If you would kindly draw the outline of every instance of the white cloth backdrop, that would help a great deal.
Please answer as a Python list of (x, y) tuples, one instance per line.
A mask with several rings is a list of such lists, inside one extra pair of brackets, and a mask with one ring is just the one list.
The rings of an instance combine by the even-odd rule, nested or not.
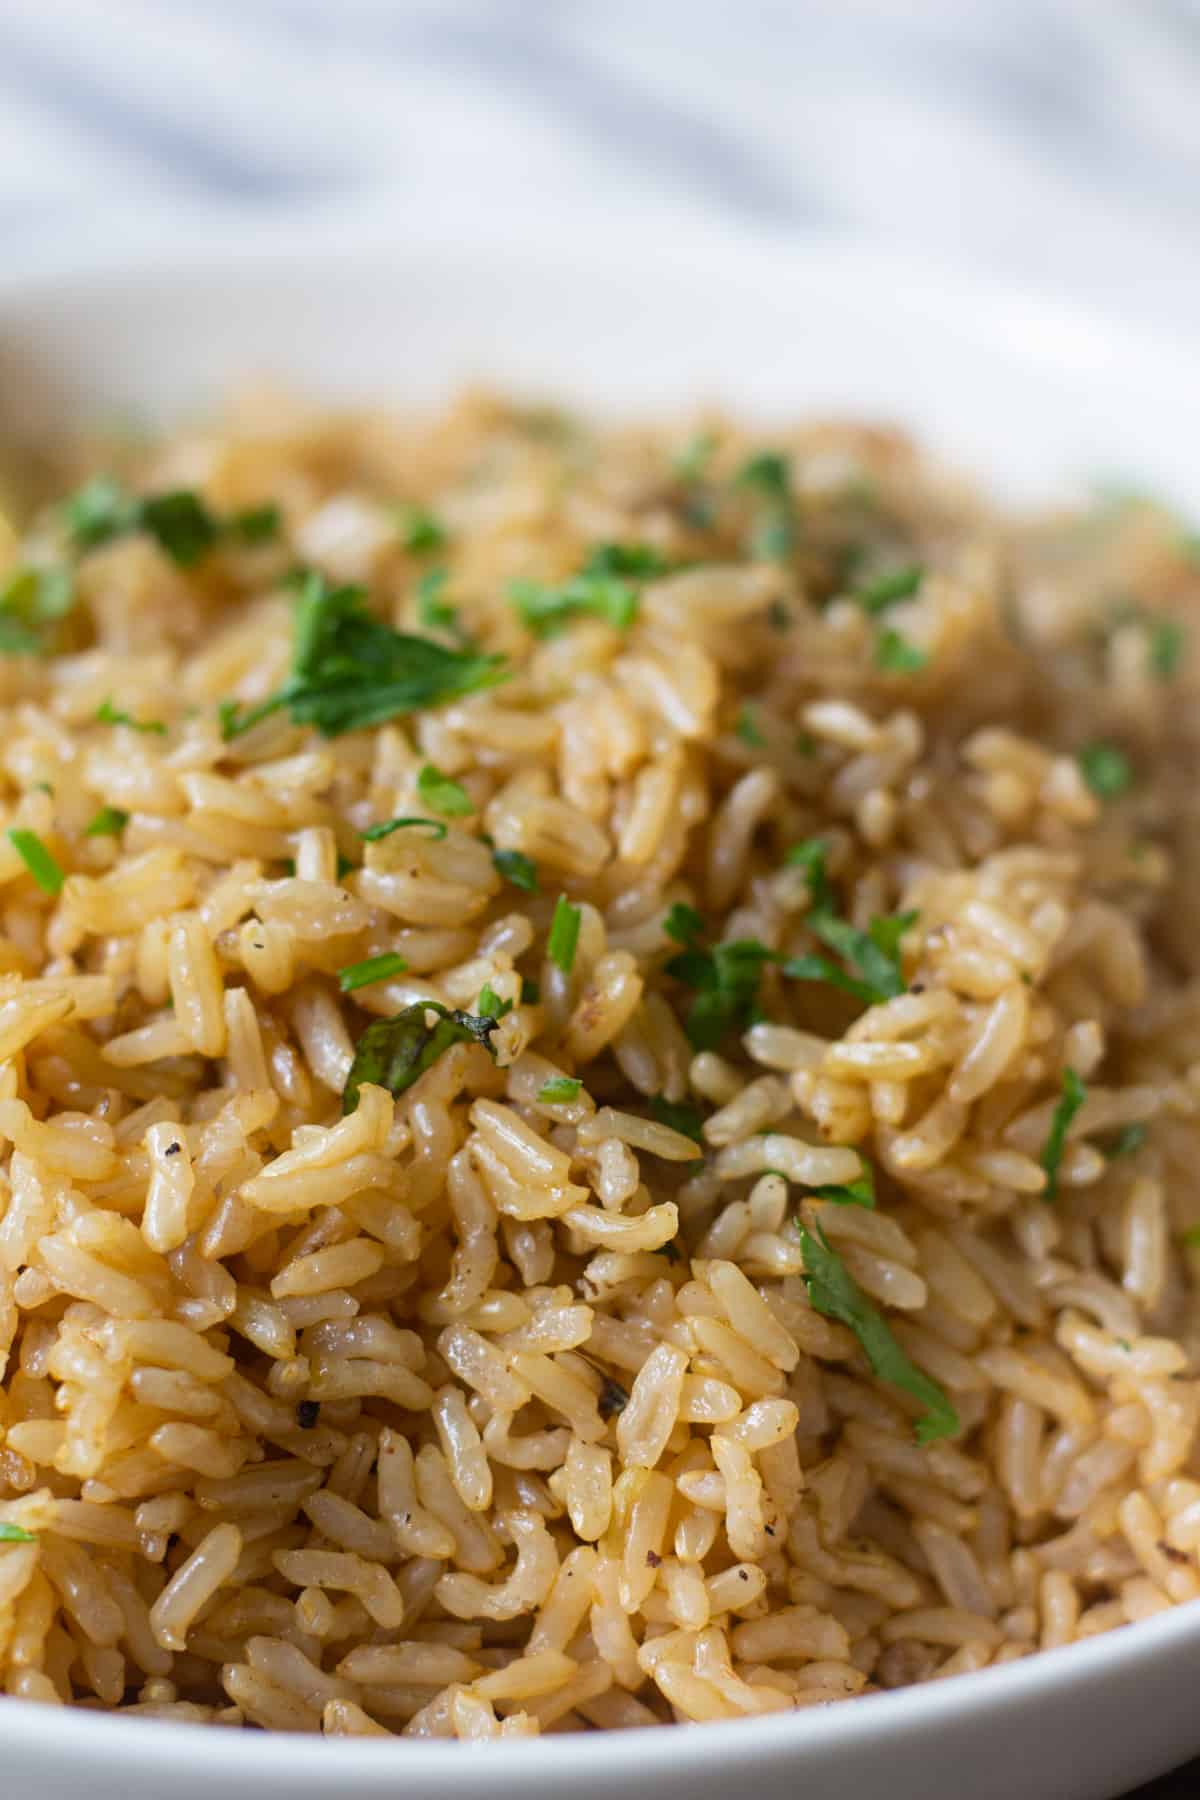
[(216, 212), (383, 211), (403, 226), (511, 218), (514, 228), (587, 229), (622, 255), (622, 229), (682, 235), (700, 226), (850, 234), (1100, 300), (1110, 308), (1192, 330), (1200, 275), (1200, 3), (1196, 0), (274, 0), (0, 0), (0, 254), (10, 263), (80, 237)]

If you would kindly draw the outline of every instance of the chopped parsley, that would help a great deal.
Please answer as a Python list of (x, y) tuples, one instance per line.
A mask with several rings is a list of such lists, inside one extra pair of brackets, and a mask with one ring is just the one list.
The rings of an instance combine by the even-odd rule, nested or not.
[(124, 810), (105, 805), (95, 815), (87, 827), (85, 835), (91, 837), (116, 836), (120, 834), (128, 820), (129, 814)]
[(418, 793), (421, 800), (431, 811), (445, 817), (463, 817), (475, 812), (474, 804), (461, 784), (444, 775), (434, 765), (426, 763), (420, 770), (417, 780)]
[(49, 630), (71, 611), (75, 600), (74, 580), (70, 571), (60, 567), (46, 568), (27, 566), (17, 570), (0, 583), (0, 654), (40, 654), (46, 650)]
[(37, 834), (27, 828), (10, 828), (7, 834), (37, 885), (48, 894), (56, 896), (62, 891), (65, 878), (63, 870)]
[(667, 935), (675, 941), (683, 945), (689, 945), (694, 939), (704, 935), (704, 922), (700, 914), (693, 908), (685, 903), (676, 902), (671, 907), (665, 917), (663, 927)]
[(812, 1197), (841, 1205), (855, 1205), (870, 1209), (875, 1208), (875, 1183), (873, 1166), (864, 1158), (860, 1158), (863, 1172), (855, 1181), (845, 1184), (824, 1184), (811, 1189)]
[(423, 555), (444, 548), (449, 538), (445, 528), (435, 514), (426, 508), (414, 503), (397, 503), (388, 509), (395, 522), (403, 548), (414, 554)]
[(569, 975), (573, 968), (576, 954), (581, 921), (581, 907), (568, 902), (564, 894), (557, 898), (548, 939), (547, 954), (563, 974)]
[(424, 828), (434, 840), (444, 839), (449, 831), (447, 825), (442, 821), (419, 816), (401, 816), (390, 820), (377, 823), (367, 828), (360, 834), (364, 841), (371, 842), (381, 841), (398, 830), (409, 828)]
[(788, 866), (799, 867), (804, 870), (809, 893), (811, 910), (827, 912), (832, 911), (835, 903), (832, 889), (829, 883), (826, 870), (827, 844), (823, 838), (812, 838), (793, 846), (786, 854), (785, 862)]
[(558, 635), (575, 617), (588, 616), (603, 619), (617, 630), (627, 630), (636, 620), (641, 596), (636, 582), (664, 571), (666, 565), (656, 551), (647, 546), (603, 544), (591, 552), (578, 574), (555, 587), (526, 579), (509, 583), (509, 596), (525, 626), (537, 637), (543, 639)]
[(522, 1005), (535, 1005), (540, 1003), (541, 995), (540, 984), (534, 979), (524, 977), (521, 984), (520, 999)]
[(397, 953), (389, 952), (343, 967), (338, 974), (339, 987), (343, 993), (349, 993), (376, 982), (388, 979), (406, 971), (408, 967), (406, 960)]
[(738, 715), (735, 727), (736, 734), (743, 743), (752, 748), (764, 748), (767, 741), (758, 725), (754, 707), (747, 705), (742, 708)]
[(418, 620), (424, 630), (443, 630), (454, 634), (462, 638), (463, 634), (457, 609), (440, 597), (448, 582), (448, 573), (443, 567), (429, 571), (417, 584), (416, 596)]
[(582, 1086), (581, 1078), (560, 1076), (547, 1080), (538, 1091), (536, 1098), (539, 1102), (547, 1104), (563, 1104), (573, 1102), (578, 1096)]
[(1183, 625), (1174, 619), (1158, 618), (1148, 622), (1150, 668), (1155, 676), (1162, 681), (1170, 680), (1177, 672), (1185, 648), (1186, 636)]
[(1189, 1228), (1182, 1232), (1180, 1239), (1181, 1244), (1189, 1248), (1200, 1248), (1200, 1225)]
[(420, 1000), (391, 1018), (374, 1020), (359, 1040), (343, 1094), (343, 1111), (346, 1115), (356, 1110), (361, 1086), (368, 1083), (384, 1086), (396, 1097), (404, 1092), (450, 1048), (457, 1043), (479, 1043), (491, 1050), (491, 1035), (497, 1029), (498, 1019), (449, 1009), (435, 1002)]
[(924, 565), (911, 563), (882, 574), (854, 591), (852, 597), (863, 610), (873, 616), (881, 614), (893, 605), (913, 597), (919, 591), (925, 575)]
[(36, 1535), (16, 1524), (5, 1521), (0, 1523), (0, 1543), (29, 1543), (37, 1541)]
[(787, 853), (786, 863), (804, 869), (811, 902), (806, 922), (813, 934), (850, 965), (850, 972), (820, 954), (810, 953), (784, 961), (783, 972), (787, 978), (827, 982), (871, 1006), (899, 996), (907, 990), (902, 971), (901, 942), (919, 915), (914, 911), (873, 917), (866, 932), (837, 916), (835, 896), (826, 871), (826, 844), (818, 837), (795, 846)]
[(674, 459), (673, 470), (679, 480), (686, 483), (695, 483), (704, 477), (717, 446), (717, 439), (714, 433), (702, 430), (693, 434)]
[(926, 667), (929, 661), (928, 653), (913, 644), (899, 632), (889, 626), (880, 633), (875, 646), (875, 664), (880, 670), (891, 673), (914, 673)]
[(685, 1027), (690, 1042), (696, 1050), (714, 1050), (731, 1029), (742, 1029), (754, 1020), (759, 983), (764, 965), (779, 960), (778, 954), (755, 939), (734, 940), (703, 948), (694, 935), (684, 940), (686, 947), (666, 963), (664, 972), (696, 990)]
[(846, 1325), (855, 1333), (874, 1373), (882, 1380), (912, 1395), (924, 1409), (916, 1424), (916, 1439), (922, 1446), (953, 1435), (959, 1428), (959, 1417), (941, 1387), (908, 1359), (881, 1313), (866, 1296), (818, 1227), (811, 1233), (801, 1225), (800, 1244), (805, 1263), (803, 1278), (812, 1305), (817, 1312)]
[(86, 551), (138, 530), (152, 536), (166, 554), (180, 567), (193, 568), (225, 537), (253, 546), (275, 538), (281, 527), (280, 508), (271, 501), (237, 511), (222, 520), (195, 490), (177, 489), (141, 497), (131, 494), (110, 475), (92, 478), (63, 504), (62, 515), (67, 534), (76, 549)]
[(752, 491), (760, 498), (761, 512), (751, 535), (751, 550), (754, 555), (769, 560), (785, 560), (794, 549), (796, 538), (795, 508), (791, 488), (790, 460), (778, 452), (762, 452), (748, 459), (735, 475), (735, 485)]
[(700, 1144), (704, 1142), (702, 1132), (703, 1118), (698, 1108), (686, 1103), (672, 1103), (659, 1094), (650, 1101), (651, 1113), (654, 1120)]
[(481, 990), (478, 1003), (479, 1013), (482, 1017), (499, 1021), (514, 1009), (511, 1000), (500, 998), (489, 983)]
[(496, 849), (492, 856), (493, 865), (499, 874), (514, 886), (529, 893), (538, 893), (539, 885), (537, 868), (533, 860), (520, 851), (508, 849)]
[(1099, 799), (1108, 800), (1120, 797), (1129, 789), (1133, 780), (1132, 764), (1125, 752), (1111, 742), (1097, 741), (1078, 751), (1077, 760), (1086, 784)]
[(1144, 1123), (1129, 1123), (1122, 1127), (1103, 1148), (1104, 1155), (1110, 1161), (1135, 1152), (1144, 1145), (1148, 1130)]
[(147, 721), (138, 721), (129, 713), (115, 708), (110, 696), (99, 707), (96, 714), (96, 722), (105, 724), (125, 726), (139, 732), (167, 736), (168, 727), (164, 722), (155, 720)]
[(278, 536), (282, 525), (282, 517), (279, 506), (273, 501), (236, 511), (228, 520), (229, 534), (245, 545), (254, 546), (267, 542)]
[(331, 585), (318, 571), (301, 573), (295, 618), (292, 675), (283, 688), (267, 700), (243, 711), (231, 702), (222, 707), (222, 732), (227, 741), (281, 708), (287, 708), (295, 725), (312, 725), (326, 738), (378, 725), (403, 714), (425, 709), (491, 686), (507, 677), (503, 658), (470, 650), (452, 650), (421, 636), (397, 632), (369, 612), (363, 588)]
[(1063, 1071), (1062, 1094), (1053, 1111), (1049, 1132), (1039, 1160), (1047, 1178), (1042, 1197), (1050, 1204), (1057, 1198), (1059, 1172), (1069, 1126), (1086, 1099), (1086, 1086), (1076, 1071), (1069, 1067)]

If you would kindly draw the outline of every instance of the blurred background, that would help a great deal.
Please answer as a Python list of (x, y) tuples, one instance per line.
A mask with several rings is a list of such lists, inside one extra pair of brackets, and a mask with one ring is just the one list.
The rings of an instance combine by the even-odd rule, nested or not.
[(218, 214), (383, 213), (399, 230), (502, 225), (517, 232), (602, 232), (613, 256), (631, 255), (644, 231), (685, 242), (699, 230), (855, 235), (942, 263), (965, 264), (1191, 331), (1200, 271), (1200, 10), (1198, 0), (450, 0), (0, 0), (0, 227), (9, 257)]

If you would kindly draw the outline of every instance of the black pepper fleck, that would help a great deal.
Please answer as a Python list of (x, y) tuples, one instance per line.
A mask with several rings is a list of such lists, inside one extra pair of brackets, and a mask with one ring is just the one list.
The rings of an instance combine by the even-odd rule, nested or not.
[(628, 1402), (628, 1393), (621, 1385), (610, 1377), (605, 1377), (597, 1403), (599, 1412), (602, 1418), (607, 1419), (622, 1411)]
[(646, 1556), (646, 1565), (652, 1568), (657, 1568), (661, 1566), (663, 1560), (661, 1556), (653, 1550), (648, 1550)]
[(320, 1402), (309, 1399), (298, 1402), (296, 1409), (297, 1423), (302, 1430), (312, 1430), (317, 1424), (320, 1412)]
[(182, 1145), (176, 1141), (168, 1145), (164, 1152), (164, 1156), (172, 1156), (181, 1153)]

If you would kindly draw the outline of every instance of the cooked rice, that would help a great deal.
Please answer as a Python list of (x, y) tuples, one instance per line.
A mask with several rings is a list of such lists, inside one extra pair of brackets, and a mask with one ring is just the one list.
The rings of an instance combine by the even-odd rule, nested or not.
[[(817, 424), (770, 441), (788, 460), (736, 479), (758, 445), (721, 420), (680, 473), (681, 433), (603, 432), (475, 396), (434, 425), (317, 417), (258, 396), (219, 433), (106, 453), (140, 492), (196, 488), (219, 517), (275, 502), (284, 528), (258, 544), (225, 537), (187, 568), (139, 530), (72, 552), (53, 507), (0, 539), (9, 570), (75, 561), (78, 601), (42, 655), (0, 659), (4, 826), (33, 834), (67, 877), (57, 893), (38, 885), (10, 834), (0, 842), (0, 1539), (0, 1676), (10, 1697), (288, 1730), (482, 1739), (751, 1716), (998, 1665), (1200, 1596), (1195, 1174), (1200, 1087), (1195, 655), (1183, 637), (1200, 581), (1170, 517), (1143, 503), (1021, 525), (997, 518), (890, 432)], [(297, 563), (364, 586), (389, 622), (505, 656), (508, 681), (370, 728), (325, 738), (280, 710), (226, 743), (217, 706), (259, 703), (287, 678), (293, 633), (284, 577)], [(787, 852), (817, 838), (843, 920), (907, 914), (895, 987), (871, 1004), (764, 960), (724, 1031), (692, 1043), (668, 909), (695, 907), (710, 945), (750, 939), (787, 958), (814, 954), (815, 875)], [(365, 1028), (420, 1001), (481, 1015), (488, 988), (500, 1023), (448, 1049), (399, 1097), (367, 1079), (346, 1117), (341, 1102)], [(575, 616), (541, 641), (508, 597), (513, 581), (568, 582), (597, 543), (651, 547), (661, 561), (623, 578), (637, 617)], [(872, 1372), (857, 1335), (809, 1293), (818, 1221), (825, 1245), (952, 1412), (932, 1442), (913, 1431), (927, 1402)], [(373, 823), (432, 813), (418, 774), (429, 763), (463, 790), (445, 820), (364, 841)], [(1098, 797), (1085, 778), (1095, 744), (1118, 745), (1135, 777)], [(573, 967), (548, 952), (557, 896), (580, 908)], [(1082, 1088), (1051, 1190), (1047, 1156), (1071, 1070)], [(338, 971), (389, 954), (407, 964), (342, 994)], [(431, 508), (448, 541), (422, 545), (397, 501)], [(874, 1169), (875, 1210), (813, 1192), (856, 1182)], [(536, 864), (538, 891), (504, 878), (491, 846)], [(871, 607), (871, 583), (910, 563), (919, 575)]]

